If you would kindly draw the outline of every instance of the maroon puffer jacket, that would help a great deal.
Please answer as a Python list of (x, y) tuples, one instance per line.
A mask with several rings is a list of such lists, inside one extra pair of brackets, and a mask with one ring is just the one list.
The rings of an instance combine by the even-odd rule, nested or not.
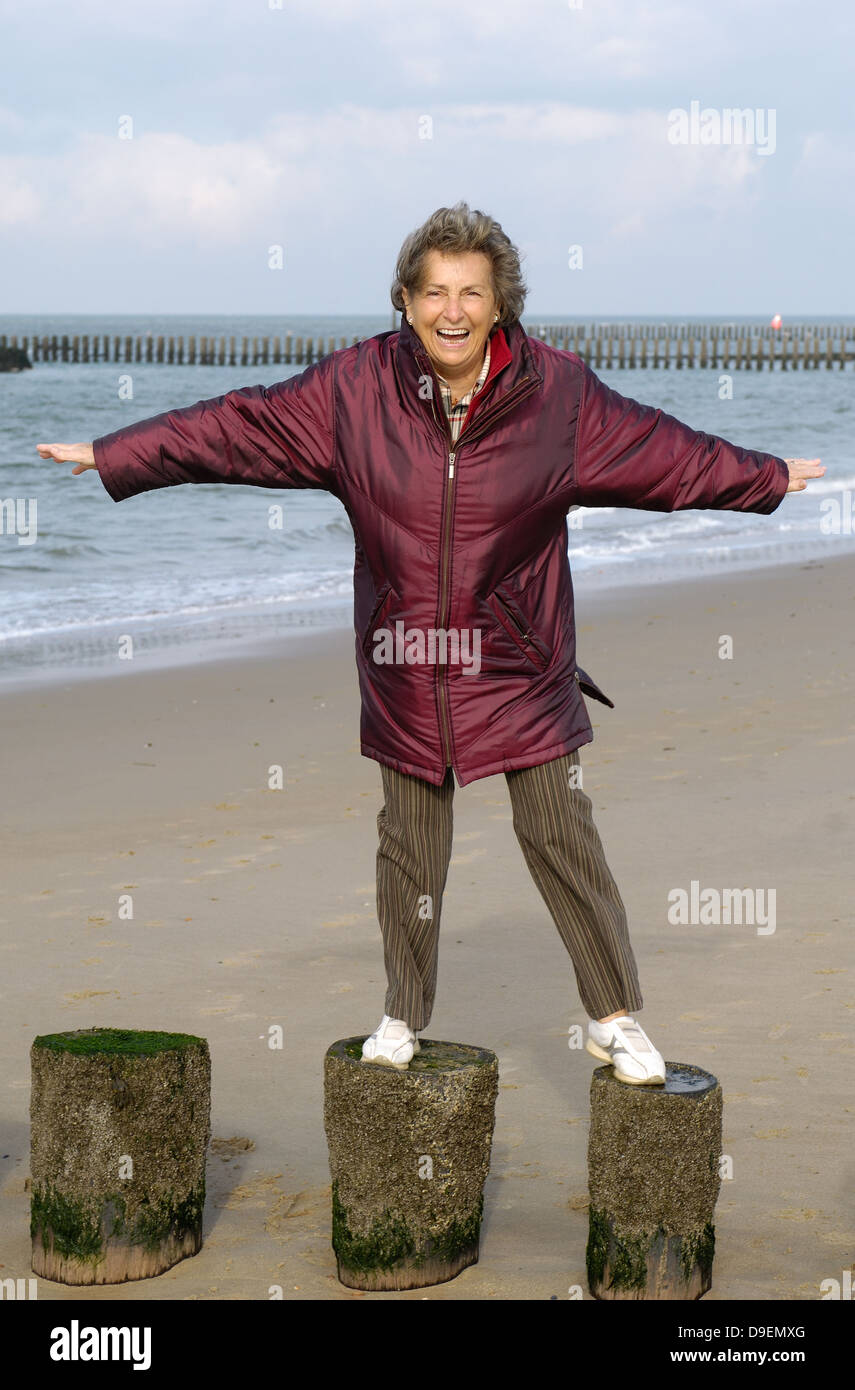
[(439, 785), (451, 764), (461, 786), (488, 775), (549, 761), (594, 739), (581, 690), (612, 704), (577, 665), (566, 515), (572, 506), (616, 506), (662, 511), (707, 507), (769, 513), (779, 505), (788, 487), (788, 467), (778, 456), (746, 451), (608, 389), (578, 356), (529, 337), (519, 323), (492, 333), (490, 375), (473, 402), (454, 449), (429, 356), (408, 323), (400, 328), (338, 351), (274, 386), (249, 386), (132, 424), (94, 441), (94, 457), (105, 487), (116, 502), (144, 491), (183, 483), (228, 482), (274, 488), (322, 488), (339, 498), (354, 525), (356, 658), (362, 699), (361, 748), (364, 755)]

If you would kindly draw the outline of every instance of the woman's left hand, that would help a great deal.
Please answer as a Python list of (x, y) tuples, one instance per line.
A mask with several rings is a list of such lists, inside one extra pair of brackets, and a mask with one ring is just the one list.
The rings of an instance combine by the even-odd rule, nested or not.
[(786, 458), (785, 461), (789, 468), (790, 479), (787, 492), (803, 490), (807, 487), (806, 479), (812, 477), (818, 477), (825, 473), (825, 466), (820, 466), (820, 459)]

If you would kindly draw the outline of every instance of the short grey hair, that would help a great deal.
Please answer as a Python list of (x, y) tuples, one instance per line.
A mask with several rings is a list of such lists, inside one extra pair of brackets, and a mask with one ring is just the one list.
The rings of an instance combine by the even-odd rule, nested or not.
[(434, 250), (446, 255), (479, 252), (487, 256), (491, 264), (493, 287), (498, 302), (499, 326), (508, 326), (521, 318), (528, 288), (523, 278), (519, 253), (498, 222), (486, 213), (470, 209), (466, 202), (460, 201), (452, 207), (442, 207), (433, 212), (423, 224), (408, 235), (399, 251), (390, 298), (395, 309), (406, 312), (402, 289), (412, 295), (422, 284), (427, 254)]

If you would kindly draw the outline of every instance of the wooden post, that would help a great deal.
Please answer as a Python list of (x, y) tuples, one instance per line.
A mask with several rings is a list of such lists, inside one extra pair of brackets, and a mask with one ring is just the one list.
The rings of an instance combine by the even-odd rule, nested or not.
[(631, 1085), (617, 1080), (610, 1065), (598, 1067), (592, 1075), (588, 1155), (590, 1207), (586, 1258), (590, 1293), (601, 1300), (695, 1300), (710, 1289), (715, 1240), (714, 1211), (720, 1185), (719, 1163), (722, 1144), (722, 1092), (717, 1078), (695, 1066), (666, 1062), (665, 1085)]
[(0, 373), (14, 373), (32, 367), (32, 363), (26, 349), (26, 338), (23, 347), (12, 346), (6, 347), (0, 345)]
[(324, 1060), (324, 1120), (332, 1181), (332, 1239), (340, 1281), (347, 1287), (368, 1290), (420, 1288), (450, 1280), (478, 1259), (484, 1183), (488, 1173), (498, 1087), (498, 1060), (493, 1052), (472, 1046), (420, 1038), (420, 1050), (404, 1070), (361, 1060), (363, 1036), (334, 1042)]
[(191, 1035), (95, 1028), (36, 1037), (31, 1048), (31, 1217), (32, 1267), (35, 1274), (66, 1284), (104, 1284), (154, 1276), (201, 1249), (205, 1187), (205, 1162), (210, 1133), (210, 1058), (207, 1040)]

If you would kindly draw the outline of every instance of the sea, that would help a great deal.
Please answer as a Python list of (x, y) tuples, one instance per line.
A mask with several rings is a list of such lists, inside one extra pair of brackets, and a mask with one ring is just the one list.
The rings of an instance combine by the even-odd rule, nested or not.
[[(89, 441), (126, 424), (243, 386), (273, 383), (304, 369), (280, 364), (254, 367), (36, 363), (32, 369), (0, 377), (0, 684), (115, 671), (117, 650), (129, 638), (151, 664), (172, 664), (264, 644), (279, 634), (348, 625), (352, 619), (353, 534), (347, 515), (335, 497), (312, 490), (282, 491), (216, 483), (163, 489), (115, 504), (93, 470), (74, 476), (69, 465), (39, 458), (36, 443)], [(855, 368), (731, 371), (732, 398), (719, 368), (599, 368), (599, 376), (617, 391), (739, 445), (789, 457), (820, 458), (827, 472), (801, 492), (788, 494), (772, 515), (709, 510), (662, 513), (616, 508), (582, 508), (570, 514), (568, 555), (576, 594), (739, 572), (787, 563), (811, 563), (855, 549)], [(391, 313), (375, 316), (63, 316), (0, 316), (0, 335), (66, 334), (237, 336), (370, 336), (392, 328)], [(32, 542), (9, 524), (9, 501), (23, 499), (37, 519)], [(716, 323), (717, 319), (650, 316), (620, 322)], [(556, 316), (522, 320), (532, 336), (567, 317)], [(285, 525), (277, 530), (266, 525), (272, 501), (284, 504)], [(120, 399), (119, 378), (130, 371), (133, 399)], [(767, 316), (717, 320), (733, 324), (767, 322)], [(827, 322), (828, 314), (784, 322)]]

